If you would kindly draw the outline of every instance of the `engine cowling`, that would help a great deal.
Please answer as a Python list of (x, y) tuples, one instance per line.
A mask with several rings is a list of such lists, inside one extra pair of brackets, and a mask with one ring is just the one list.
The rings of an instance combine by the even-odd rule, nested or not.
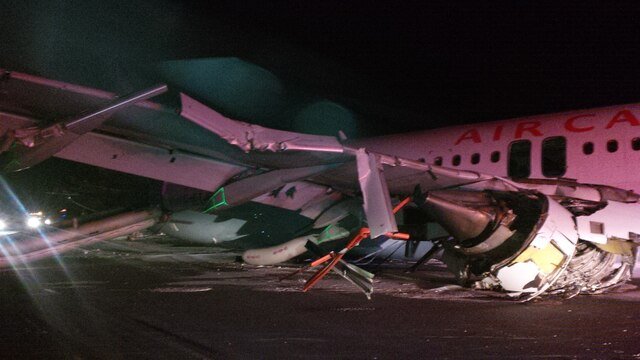
[(471, 273), (483, 277), (475, 286), (481, 288), (501, 288), (512, 296), (532, 298), (540, 294), (552, 286), (568, 265), (574, 253), (578, 236), (572, 214), (554, 200), (543, 194), (533, 193), (449, 191), (430, 194), (426, 197), (424, 206), (431, 216), (452, 234), (452, 238), (443, 244), (445, 251), (443, 258), (451, 270), (458, 275), (461, 281), (466, 281)]
[(482, 278), (473, 285), (480, 289), (501, 289), (511, 296), (527, 301), (545, 293), (563, 293), (570, 296), (579, 293), (599, 293), (620, 285), (630, 278), (635, 260), (634, 225), (624, 225), (637, 212), (640, 216), (640, 204), (632, 201), (622, 202), (604, 197), (600, 199), (583, 199), (562, 195), (537, 192), (514, 192), (451, 190), (429, 194), (425, 199), (424, 207), (436, 222), (440, 223), (451, 234), (451, 238), (443, 243), (444, 251), (443, 260), (462, 282), (468, 282), (471, 273)]

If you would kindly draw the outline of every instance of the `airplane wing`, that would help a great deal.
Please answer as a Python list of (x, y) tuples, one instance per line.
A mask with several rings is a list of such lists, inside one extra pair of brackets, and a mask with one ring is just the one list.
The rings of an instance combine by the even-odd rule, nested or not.
[[(149, 101), (139, 101), (135, 105), (107, 114), (89, 129), (76, 130), (52, 131), (49, 137), (54, 142), (62, 142), (60, 147), (47, 150), (57, 157), (191, 187), (213, 192), (230, 178), (248, 169), (236, 159), (230, 158), (227, 154), (232, 153), (219, 138), (203, 131), (197, 126), (184, 121), (174, 110)], [(0, 70), (0, 136), (6, 141), (15, 139), (15, 134), (35, 134), (42, 129), (48, 129), (58, 124), (66, 124), (70, 120), (76, 120), (88, 111), (102, 109), (117, 98), (115, 94), (82, 86), (70, 84), (21, 73)], [(35, 142), (30, 144), (25, 141), (26, 145), (13, 146), (4, 153), (13, 159), (24, 160), (24, 149), (40, 150), (50, 145)], [(70, 133), (74, 135), (70, 142), (62, 136)]]
[[(216, 134), (252, 157), (253, 161), (264, 167), (277, 169), (227, 186), (225, 198), (227, 203), (239, 203), (256, 197), (250, 190), (262, 194), (281, 186), (288, 182), (307, 179), (312, 182), (329, 186), (347, 194), (363, 193), (364, 209), (371, 228), (371, 236), (376, 237), (392, 232), (398, 232), (392, 212), (390, 195), (412, 195), (417, 187), (424, 191), (456, 187), (496, 179), (495, 177), (471, 171), (450, 169), (414, 160), (370, 152), (365, 149), (356, 149), (343, 144), (333, 137), (303, 134), (266, 128), (259, 126), (229, 119), (186, 95), (181, 93), (181, 116)], [(271, 184), (264, 180), (270, 178), (282, 178), (284, 174), (288, 175), (282, 183)], [(287, 158), (287, 168), (281, 169), (276, 166), (283, 157)], [(243, 199), (243, 194), (251, 194)]]

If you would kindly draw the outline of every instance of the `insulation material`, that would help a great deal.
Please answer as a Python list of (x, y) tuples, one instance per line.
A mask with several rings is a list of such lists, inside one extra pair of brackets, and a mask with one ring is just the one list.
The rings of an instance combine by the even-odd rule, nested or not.
[(533, 247), (529, 247), (516, 258), (513, 262), (516, 263), (531, 261), (540, 269), (540, 271), (546, 275), (550, 274), (562, 265), (562, 263), (565, 257), (559, 249), (551, 243), (541, 249)]
[(636, 247), (639, 245), (631, 241), (620, 239), (614, 239), (612, 238), (608, 240), (606, 244), (594, 244), (599, 248), (607, 252), (614, 254), (626, 256), (630, 257), (634, 256)]

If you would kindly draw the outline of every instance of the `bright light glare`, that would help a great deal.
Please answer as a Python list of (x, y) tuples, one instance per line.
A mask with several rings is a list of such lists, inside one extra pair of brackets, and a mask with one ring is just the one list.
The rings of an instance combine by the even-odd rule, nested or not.
[(0, 230), (2, 230), (6, 229), (7, 225), (5, 221), (1, 219), (0, 220)]
[(45, 218), (44, 224), (47, 225), (51, 225), (52, 223), (51, 219), (47, 218), (46, 220)]
[(36, 228), (40, 226), (41, 224), (41, 222), (40, 218), (33, 216), (32, 216), (27, 219), (27, 226), (31, 228)]

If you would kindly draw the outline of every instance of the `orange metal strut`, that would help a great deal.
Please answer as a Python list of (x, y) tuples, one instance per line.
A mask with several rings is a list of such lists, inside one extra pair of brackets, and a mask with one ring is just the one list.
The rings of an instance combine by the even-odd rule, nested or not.
[[(305, 284), (303, 288), (303, 293), (309, 290), (331, 270), (344, 256), (347, 252), (359, 244), (361, 241), (370, 236), (370, 229), (367, 227), (362, 227), (359, 231), (347, 244), (340, 252), (334, 255), (328, 254), (318, 259), (311, 263), (311, 268), (325, 262), (331, 257), (333, 257), (331, 262), (314, 274)], [(387, 233), (386, 236), (390, 238), (401, 240), (409, 240), (409, 234), (401, 233)], [(411, 201), (411, 196), (404, 199), (394, 207), (393, 211), (394, 215)]]

